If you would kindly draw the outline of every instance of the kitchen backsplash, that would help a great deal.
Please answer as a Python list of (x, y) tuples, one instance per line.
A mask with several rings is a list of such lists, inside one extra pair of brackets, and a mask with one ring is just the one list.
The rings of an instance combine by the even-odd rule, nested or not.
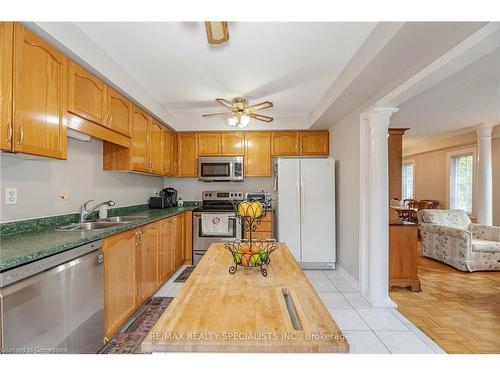
[[(1, 197), (4, 198), (6, 188), (17, 188), (18, 196), (16, 205), (6, 205), (5, 200), (1, 198), (0, 222), (20, 220), (78, 212), (80, 204), (84, 201), (93, 199), (97, 202), (113, 199), (119, 207), (146, 203), (148, 197), (152, 196), (155, 189), (160, 190), (163, 186), (163, 178), (131, 173), (103, 171), (102, 152), (102, 141), (92, 138), (91, 142), (82, 142), (68, 138), (68, 160), (60, 160), (11, 155), (3, 153), (0, 155), (1, 173)], [(66, 188), (68, 195), (68, 200), (60, 200), (59, 193), (61, 188)]]

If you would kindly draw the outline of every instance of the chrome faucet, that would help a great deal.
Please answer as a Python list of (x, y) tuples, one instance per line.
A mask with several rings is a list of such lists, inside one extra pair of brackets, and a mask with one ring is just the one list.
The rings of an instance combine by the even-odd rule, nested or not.
[(113, 206), (115, 205), (115, 202), (111, 200), (102, 202), (89, 209), (87, 207), (90, 202), (94, 202), (94, 200), (90, 200), (83, 203), (80, 207), (80, 223), (83, 223), (90, 214), (104, 205)]

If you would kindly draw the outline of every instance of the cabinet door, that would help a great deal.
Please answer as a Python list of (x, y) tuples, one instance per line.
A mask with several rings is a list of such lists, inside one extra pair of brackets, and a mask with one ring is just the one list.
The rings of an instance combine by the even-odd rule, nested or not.
[(13, 22), (0, 22), (0, 149), (10, 151), (12, 150), (13, 131), (12, 116), (12, 69), (13, 47)]
[(217, 156), (221, 154), (221, 133), (206, 132), (208, 133), (198, 133), (198, 156)]
[(169, 130), (164, 128), (162, 131), (163, 139), (162, 149), (163, 171), (163, 175), (168, 176), (172, 176), (173, 166), (173, 134)]
[(174, 271), (174, 261), (172, 256), (173, 250), (173, 241), (174, 237), (173, 228), (173, 222), (171, 218), (167, 218), (160, 222), (160, 238), (159, 261), (159, 278), (160, 282), (165, 282), (168, 278)]
[(310, 131), (308, 132), (300, 132), (300, 155), (329, 155), (329, 131)]
[(271, 142), (270, 132), (247, 132), (245, 135), (245, 160), (244, 158), (245, 166), (244, 175), (248, 177), (264, 177), (271, 176), (271, 154), (270, 150)]
[(107, 125), (107, 120), (109, 116), (107, 109), (107, 88), (106, 84), (74, 62), (70, 60), (69, 65), (69, 90), (68, 111), (86, 119), (102, 125)]
[(107, 90), (108, 94), (107, 100), (109, 115), (108, 116), (107, 126), (113, 130), (126, 136), (130, 136), (131, 130), (132, 116), (133, 110), (133, 106), (131, 102), (123, 96), (118, 93), (109, 86)]
[(175, 270), (182, 266), (184, 258), (184, 225), (183, 215), (179, 215), (174, 217), (175, 245), (174, 252), (175, 250)]
[(157, 222), (141, 228), (140, 240), (140, 244), (138, 247), (138, 265), (137, 269), (138, 285), (138, 305), (142, 304), (145, 300), (153, 294), (159, 285), (158, 270), (159, 229), (159, 223)]
[(149, 124), (151, 120), (148, 114), (134, 106), (133, 113), (132, 128), (131, 151), (131, 169), (137, 171), (148, 172), (148, 136)]
[(178, 177), (197, 177), (197, 151), (198, 147), (197, 142), (197, 137), (196, 133), (178, 133), (177, 143), (178, 153), (178, 158), (177, 162), (178, 168)]
[(67, 58), (55, 48), (19, 24), (15, 24), (14, 31), (14, 58), (13, 65), (14, 73), (13, 99), (14, 151), (42, 156), (66, 159), (67, 138), (66, 133), (67, 66)]
[(149, 143), (148, 147), (149, 157), (149, 168), (152, 173), (162, 174), (163, 170), (162, 157), (162, 132), (163, 126), (154, 120), (151, 120), (149, 128)]
[(272, 132), (271, 136), (272, 138), (272, 156), (295, 156), (299, 155), (299, 132)]
[(243, 156), (244, 152), (244, 132), (223, 132), (221, 136), (221, 146), (222, 150), (221, 154), (224, 156)]
[(136, 277), (136, 249), (138, 238), (137, 233), (134, 229), (105, 239), (103, 248), (104, 258), (104, 307), (105, 335), (109, 340), (119, 328), (134, 312), (137, 306), (136, 303), (137, 286)]

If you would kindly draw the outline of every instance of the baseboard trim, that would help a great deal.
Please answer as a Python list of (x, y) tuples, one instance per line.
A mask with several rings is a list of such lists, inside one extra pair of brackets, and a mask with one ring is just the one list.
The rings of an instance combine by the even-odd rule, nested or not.
[(359, 282), (352, 277), (340, 264), (336, 263), (336, 269), (349, 281), (358, 289), (360, 289)]

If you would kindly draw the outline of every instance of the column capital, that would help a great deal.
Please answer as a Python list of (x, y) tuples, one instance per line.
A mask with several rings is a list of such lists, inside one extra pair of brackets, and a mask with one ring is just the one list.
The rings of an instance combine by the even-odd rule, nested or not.
[(485, 138), (491, 137), (493, 126), (494, 128), (494, 123), (492, 122), (486, 122), (477, 126), (476, 129), (477, 136), (480, 138), (487, 137)]
[(360, 115), (361, 121), (366, 123), (370, 128), (373, 136), (386, 136), (387, 134), (390, 121), (392, 114), (398, 111), (398, 108), (388, 107), (374, 107), (364, 112)]

